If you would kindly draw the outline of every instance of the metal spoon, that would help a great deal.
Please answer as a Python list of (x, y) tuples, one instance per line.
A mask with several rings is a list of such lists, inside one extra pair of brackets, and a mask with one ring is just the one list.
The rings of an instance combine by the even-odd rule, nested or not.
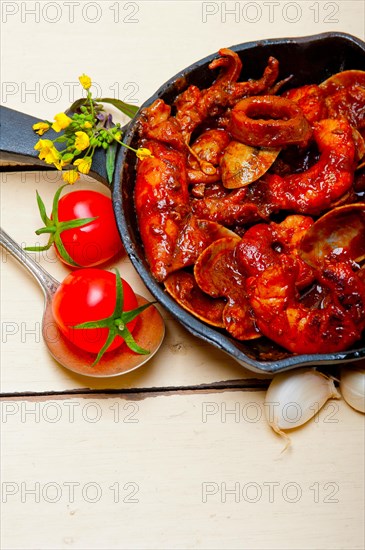
[[(159, 312), (155, 306), (151, 306), (142, 312), (138, 319), (133, 335), (139, 345), (150, 351), (149, 355), (139, 355), (134, 353), (124, 344), (112, 352), (107, 352), (95, 367), (90, 366), (95, 359), (94, 355), (78, 348), (65, 338), (59, 330), (52, 315), (52, 299), (60, 283), (35, 262), (7, 233), (0, 228), (0, 245), (5, 249), (30, 272), (42, 288), (45, 299), (45, 305), (42, 323), (42, 330), (43, 338), (53, 358), (64, 367), (76, 373), (92, 377), (112, 377), (127, 373), (140, 367), (150, 359), (158, 350), (163, 340), (165, 332), (164, 322)], [(138, 306), (147, 303), (146, 299), (141, 296), (137, 295)]]

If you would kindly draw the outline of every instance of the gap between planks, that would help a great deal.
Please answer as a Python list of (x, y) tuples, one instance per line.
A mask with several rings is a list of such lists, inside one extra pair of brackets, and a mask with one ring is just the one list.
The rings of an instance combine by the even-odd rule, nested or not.
[(250, 379), (245, 381), (232, 381), (221, 383), (174, 387), (135, 388), (123, 389), (104, 389), (96, 390), (87, 388), (61, 391), (31, 392), (13, 392), (0, 394), (0, 401), (28, 400), (32, 401), (53, 399), (57, 400), (66, 399), (76, 396), (82, 398), (96, 397), (104, 399), (117, 396), (122, 397), (125, 399), (141, 400), (152, 397), (191, 394), (205, 394), (232, 391), (265, 391), (271, 380)]

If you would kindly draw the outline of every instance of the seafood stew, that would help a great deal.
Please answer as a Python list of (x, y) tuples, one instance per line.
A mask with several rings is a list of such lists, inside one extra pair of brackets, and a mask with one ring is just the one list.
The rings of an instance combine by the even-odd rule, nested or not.
[[(359, 134), (354, 140), (351, 120), (322, 113), (318, 96), (321, 89), (313, 80), (304, 80), (314, 57), (328, 59), (320, 68), (314, 68), (315, 79), (319, 85), (341, 69), (359, 72), (364, 65), (364, 48), (345, 35), (330, 35), (286, 41), (267, 41), (259, 46), (245, 45), (223, 50), (221, 54), (200, 62), (200, 72), (194, 66), (165, 85), (151, 101), (129, 133), (129, 143), (137, 144), (142, 127), (143, 145), (151, 149), (155, 157), (140, 162), (137, 179), (134, 165), (125, 162), (123, 169), (123, 199), (122, 232), (128, 226), (125, 244), (132, 261), (151, 291), (190, 331), (223, 349), (252, 369), (272, 371), (312, 362), (359, 358), (364, 355), (364, 346), (360, 338), (364, 322), (364, 282), (349, 262), (362, 262), (354, 235), (350, 249), (357, 257), (343, 258), (335, 264), (318, 267), (308, 263), (299, 242), (323, 214), (361, 201), (361, 194), (343, 197), (353, 191), (353, 174), (360, 161), (362, 146), (362, 129), (361, 108), (355, 116)], [(281, 339), (280, 334), (289, 332), (280, 324), (276, 335), (272, 330), (273, 320), (267, 312), (267, 279), (274, 288), (279, 288), (279, 299), (286, 303), (300, 288), (301, 296), (289, 318), (304, 330), (307, 337), (298, 339), (296, 334)], [(329, 165), (333, 170), (326, 183), (339, 182), (329, 192), (309, 201), (299, 182), (300, 174), (309, 172), (310, 180), (316, 181), (311, 171), (327, 174)], [(151, 173), (172, 184), (168, 192), (161, 187), (155, 196), (156, 204), (171, 201), (175, 208), (161, 211), (151, 203), (156, 181)], [(267, 127), (271, 123), (289, 122), (281, 133), (283, 143), (272, 142), (278, 132)], [(255, 140), (262, 133), (251, 130), (261, 120), (265, 121), (265, 142), (262, 148)], [(256, 79), (248, 80), (245, 74), (255, 55), (258, 61), (253, 72), (261, 71)], [(315, 302), (325, 304), (326, 314), (319, 319), (318, 312), (307, 318)], [(341, 61), (330, 52), (326, 40), (341, 47)], [(289, 70), (287, 48), (300, 54), (287, 73), (282, 66)], [(131, 207), (135, 183), (139, 229)], [(260, 262), (250, 262), (248, 251), (256, 258), (260, 257), (270, 269), (261, 270)], [(351, 278), (351, 296), (337, 294)], [(244, 142), (246, 120), (254, 141)], [(170, 233), (167, 241), (160, 237), (167, 220)], [(327, 336), (310, 344), (318, 333), (332, 336), (330, 347)], [(237, 168), (237, 160), (250, 167), (247, 174)], [(169, 297), (158, 282), (163, 283), (180, 306)], [(332, 109), (342, 109), (345, 101), (333, 102)], [(342, 319), (333, 331), (333, 322), (339, 312)], [(358, 232), (365, 231), (360, 221), (353, 224)], [(191, 109), (203, 97), (203, 108)], [(312, 144), (308, 152), (303, 145), (307, 143)], [(355, 218), (363, 219), (363, 214), (355, 213)], [(157, 239), (150, 239), (151, 229)], [(289, 308), (284, 308), (286, 322)], [(265, 242), (264, 250), (256, 248)], [(142, 249), (139, 230), (144, 244)], [(288, 82), (291, 72), (295, 76)]]

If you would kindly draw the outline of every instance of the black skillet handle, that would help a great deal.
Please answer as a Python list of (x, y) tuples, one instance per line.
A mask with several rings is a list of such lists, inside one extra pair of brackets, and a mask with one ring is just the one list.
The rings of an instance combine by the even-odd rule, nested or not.
[(23, 164), (27, 166), (35, 166), (39, 165), (44, 166), (44, 162), (37, 158), (37, 151), (34, 150), (34, 146), (37, 141), (37, 135), (32, 129), (32, 125), (40, 120), (26, 114), (1, 106), (0, 107), (0, 160), (6, 166), (6, 162), (15, 162)]
[[(50, 170), (54, 169), (54, 165), (48, 165), (43, 161), (38, 158), (38, 152), (33, 148), (39, 138), (31, 127), (40, 120), (26, 114), (6, 107), (0, 106), (0, 160), (2, 165), (1, 169), (6, 169), (7, 163), (11, 162), (15, 162), (23, 165), (18, 168), (22, 170), (37, 169), (37, 168)], [(93, 158), (92, 169), (89, 175), (106, 185), (108, 185), (106, 169), (106, 154), (104, 150), (97, 150)], [(54, 139), (58, 136), (53, 130), (49, 130), (43, 137), (46, 139)]]

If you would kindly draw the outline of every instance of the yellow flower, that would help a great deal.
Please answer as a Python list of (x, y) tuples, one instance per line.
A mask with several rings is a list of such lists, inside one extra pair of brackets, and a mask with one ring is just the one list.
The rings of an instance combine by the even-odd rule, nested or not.
[(80, 151), (82, 151), (89, 147), (90, 142), (89, 139), (88, 135), (84, 132), (80, 131), (78, 131), (74, 133), (77, 136), (75, 142), (75, 148), (79, 150)]
[(80, 83), (85, 90), (89, 90), (92, 84), (91, 78), (88, 76), (84, 74), (79, 77), (79, 79)]
[(69, 184), (73, 184), (79, 179), (80, 175), (76, 170), (71, 170), (64, 172), (62, 175), (63, 180), (67, 183)]
[(52, 124), (52, 128), (54, 131), (59, 132), (64, 129), (67, 128), (72, 121), (73, 120), (64, 113), (58, 113), (54, 118), (55, 122)]
[(139, 148), (136, 153), (136, 157), (137, 155), (138, 159), (143, 160), (146, 158), (153, 157), (153, 155), (151, 151), (147, 148)]
[(114, 136), (114, 138), (116, 141), (120, 141), (122, 137), (122, 136), (121, 132), (117, 132)]
[(50, 147), (54, 147), (53, 143), (54, 142), (49, 139), (39, 139), (35, 145), (34, 148), (36, 151), (40, 151), (39, 155), (41, 155), (47, 150), (52, 148)]
[(88, 129), (92, 128), (92, 126), (91, 122), (87, 121), (86, 121), (84, 125), (84, 128)]
[(37, 134), (41, 136), (46, 132), (49, 130), (50, 126), (51, 125), (45, 122), (40, 122), (33, 125), (33, 129)]
[(33, 148), (39, 151), (39, 159), (44, 160), (48, 164), (54, 164), (58, 163), (60, 158), (60, 154), (57, 150), (53, 144), (51, 140), (40, 139)]
[(64, 159), (60, 159), (56, 161), (54, 161), (54, 163), (55, 167), (59, 170), (61, 170), (68, 164), (70, 164), (67, 161), (66, 163)]
[(88, 174), (90, 170), (92, 162), (92, 158), (90, 157), (85, 156), (85, 157), (81, 159), (77, 159), (74, 163), (74, 164), (82, 174)]

